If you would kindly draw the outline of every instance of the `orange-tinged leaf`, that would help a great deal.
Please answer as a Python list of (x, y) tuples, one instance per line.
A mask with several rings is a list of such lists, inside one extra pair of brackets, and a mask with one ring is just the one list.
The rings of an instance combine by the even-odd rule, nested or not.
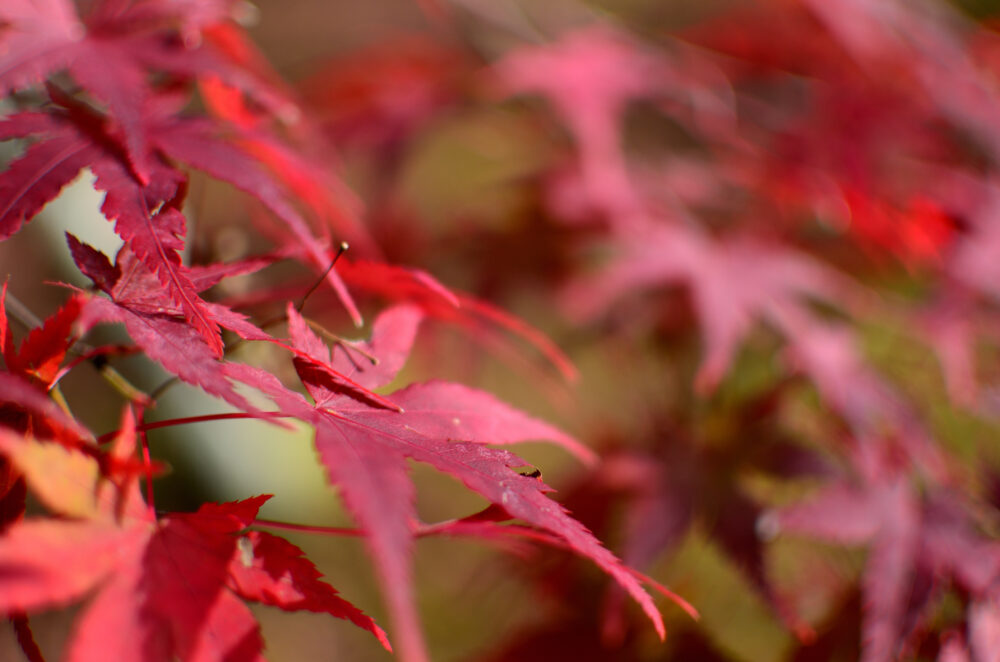
[(204, 662), (237, 662), (261, 660), (262, 639), (252, 613), (230, 588), (248, 592), (250, 599), (273, 603), (269, 592), (281, 586), (281, 577), (268, 579), (275, 563), (292, 575), (292, 586), (308, 591), (323, 590), (326, 603), (301, 604), (277, 598), (286, 609), (311, 608), (346, 617), (379, 636), (379, 628), (342, 599), (337, 605), (338, 613), (330, 609), (335, 590), (319, 581), (313, 567), (296, 553), (298, 549), (269, 537), (260, 565), (242, 566), (237, 534), (252, 523), (266, 495), (239, 502), (205, 505), (195, 513), (176, 513), (154, 522), (143, 508), (135, 508), (118, 522), (106, 515), (87, 520), (31, 519), (16, 525), (0, 540), (0, 611), (43, 609), (75, 602), (92, 590), (97, 594), (81, 614), (66, 649), (66, 660), (85, 662), (111, 659), (164, 662), (176, 659)]
[(81, 452), (69, 449), (57, 443), (39, 441), (30, 437), (24, 437), (0, 428), (0, 449), (24, 475), (31, 491), (49, 508), (58, 514), (82, 518), (97, 516), (98, 512), (96, 495), (99, 472), (96, 460)]

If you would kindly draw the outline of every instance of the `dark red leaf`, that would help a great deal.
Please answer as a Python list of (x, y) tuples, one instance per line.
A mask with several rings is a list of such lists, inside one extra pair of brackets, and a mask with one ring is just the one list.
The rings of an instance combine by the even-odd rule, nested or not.
[[(57, 196), (60, 190), (77, 176), (81, 169), (93, 161), (96, 156), (93, 148), (72, 131), (62, 129), (53, 133), (48, 140), (30, 146), (20, 158), (10, 163), (0, 179), (0, 240), (9, 237), (18, 231), (23, 224), (35, 216), (46, 204)], [(11, 128), (16, 127), (24, 118), (28, 132), (35, 134), (34, 115), (16, 115), (3, 121)]]
[[(101, 210), (109, 220), (115, 221), (115, 230), (128, 244), (131, 250), (151, 268), (165, 288), (170, 299), (179, 306), (184, 316), (205, 340), (217, 357), (221, 356), (223, 348), (217, 325), (204, 310), (203, 303), (194, 287), (182, 271), (179, 251), (183, 248), (186, 231), (186, 222), (182, 214), (175, 208), (166, 205), (157, 211), (150, 204), (172, 202), (173, 194), (161, 196), (159, 201), (149, 199), (148, 194), (136, 185), (130, 174), (115, 161), (110, 159), (90, 165), (97, 176), (95, 187), (108, 192)], [(177, 177), (164, 168), (158, 175), (158, 183), (177, 182)]]
[(67, 231), (66, 236), (72, 258), (83, 274), (90, 278), (100, 290), (109, 293), (121, 277), (121, 270), (118, 264), (112, 265), (107, 255), (102, 253), (91, 246), (80, 241)]
[(288, 611), (306, 610), (319, 613), (326, 613), (349, 621), (373, 634), (386, 649), (392, 651), (384, 631), (352, 604), (340, 597), (336, 590), (322, 580), (322, 576), (299, 548), (283, 539), (265, 532), (251, 531), (238, 539), (238, 552), (229, 566), (229, 587), (245, 600), (259, 602)]
[(14, 182), (14, 188), (0, 188), (0, 210), (5, 210), (8, 234), (16, 230), (26, 215), (34, 214), (60, 190), (84, 165), (89, 165), (97, 176), (95, 187), (107, 193), (101, 211), (115, 223), (115, 230), (146, 263), (164, 287), (163, 294), (177, 305), (182, 313), (195, 327), (217, 355), (221, 355), (222, 345), (217, 325), (207, 314), (193, 286), (182, 272), (179, 251), (183, 247), (185, 224), (183, 216), (174, 208), (183, 198), (184, 182), (182, 175), (160, 162), (149, 162), (156, 179), (148, 186), (141, 185), (121, 162), (119, 155), (101, 134), (101, 119), (75, 102), (58, 97), (66, 107), (66, 112), (52, 115), (62, 124), (59, 131), (28, 149), (54, 149), (78, 155), (68, 161), (61, 159), (59, 169), (38, 171), (38, 163), (23, 163), (28, 154), (18, 162), (31, 171), (25, 173), (26, 183), (20, 184), (17, 176), (2, 181)]

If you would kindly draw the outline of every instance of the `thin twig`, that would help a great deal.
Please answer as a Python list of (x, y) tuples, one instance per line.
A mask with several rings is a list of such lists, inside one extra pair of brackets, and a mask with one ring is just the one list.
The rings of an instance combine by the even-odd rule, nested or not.
[[(296, 306), (296, 310), (300, 313), (308, 299), (324, 281), (339, 259), (349, 248), (348, 242), (341, 242), (337, 252), (324, 272), (312, 285)], [(179, 382), (178, 377), (174, 376), (169, 378), (155, 388), (150, 394), (150, 398), (154, 401), (160, 397), (172, 386)], [(247, 340), (240, 338), (225, 348), (224, 355), (228, 355), (243, 345)], [(270, 319), (259, 326), (262, 330), (270, 326), (285, 321), (285, 315)]]
[[(161, 420), (136, 425), (136, 432), (145, 432), (157, 429), (195, 423), (223, 420), (243, 419), (262, 420), (273, 418), (289, 418), (294, 416), (278, 411), (273, 412), (264, 412), (264, 416), (257, 414), (239, 412), (221, 413)], [(102, 444), (110, 441), (121, 431), (117, 429), (97, 437), (97, 443)]]
[(329, 265), (322, 275), (314, 283), (302, 298), (296, 308), (297, 312), (301, 312), (307, 300), (318, 288), (324, 281), (342, 255), (349, 249), (349, 244), (343, 240), (339, 245), (337, 252), (334, 256)]
[(334, 527), (307, 525), (283, 522), (258, 518), (254, 520), (254, 524), (271, 528), (308, 533), (359, 537), (364, 535), (364, 531), (360, 529), (356, 528)]

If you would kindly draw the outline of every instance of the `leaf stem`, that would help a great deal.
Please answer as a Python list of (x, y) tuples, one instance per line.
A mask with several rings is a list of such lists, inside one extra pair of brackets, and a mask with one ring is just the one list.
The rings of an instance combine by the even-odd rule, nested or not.
[(45, 662), (45, 659), (33, 636), (28, 617), (24, 612), (15, 612), (10, 614), (9, 619), (13, 625), (18, 643), (22, 651), (29, 662)]
[[(145, 406), (152, 406), (156, 400), (150, 395), (148, 395), (132, 384), (112, 366), (105, 364), (98, 368), (100, 373), (107, 383), (111, 386), (129, 401)], [(99, 357), (94, 357), (89, 360), (96, 365)]]
[(62, 411), (70, 418), (76, 420), (67, 402), (58, 385), (54, 385), (49, 391), (51, 397)]
[(349, 244), (343, 240), (339, 245), (336, 253), (324, 273), (320, 276), (303, 296), (301, 300), (296, 307), (296, 312), (301, 312), (307, 300), (316, 290), (321, 285), (342, 255), (349, 249)]

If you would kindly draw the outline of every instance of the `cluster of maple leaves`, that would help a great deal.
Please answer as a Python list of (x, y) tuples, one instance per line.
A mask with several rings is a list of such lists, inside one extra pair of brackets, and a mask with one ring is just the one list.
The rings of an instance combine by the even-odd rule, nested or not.
[[(790, 637), (784, 659), (988, 661), (1000, 650), (1000, 550), (996, 538), (995, 387), (983, 358), (994, 345), (1000, 257), (995, 171), (1000, 159), (1000, 43), (988, 27), (932, 0), (763, 0), (720, 11), (680, 31), (579, 8), (570, 25), (546, 25), (472, 3), (423, 3), (435, 30), (464, 39), (400, 38), (335, 63), (294, 90), (269, 67), (237, 22), (242, 4), (225, 0), (8, 0), (0, 5), (0, 136), (21, 150), (0, 175), (0, 239), (13, 236), (86, 168), (104, 197), (101, 211), (125, 243), (111, 256), (68, 234), (68, 252), (92, 287), (68, 287), (59, 311), (35, 325), (16, 296), (19, 274), (10, 274), (0, 296), (0, 597), (27, 658), (40, 661), (28, 614), (87, 599), (64, 651), (66, 659), (260, 660), (264, 643), (246, 602), (332, 614), (368, 631), (388, 650), (390, 636), (325, 582), (301, 550), (255, 523), (266, 495), (183, 513), (156, 510), (153, 479), (163, 469), (146, 446), (147, 414), (158, 398), (122, 384), (113, 366), (120, 356), (140, 352), (174, 376), (228, 403), (239, 417), (310, 425), (319, 461), (363, 534), (391, 616), (391, 645), (409, 662), (428, 659), (415, 605), (411, 552), (419, 535), (471, 535), (487, 541), (534, 540), (553, 550), (519, 571), (562, 605), (482, 660), (749, 659), (717, 630), (685, 620), (664, 647), (651, 648), (644, 633), (665, 627), (641, 575), (698, 537), (730, 563)], [(478, 389), (438, 380), (390, 390), (425, 321), (458, 327), (557, 401), (576, 373), (570, 358), (540, 332), (475, 295), (452, 291), (430, 275), (437, 267), (466, 274), (471, 289), (492, 299), (543, 292), (559, 344), (604, 350), (615, 357), (598, 378), (613, 404), (641, 421), (630, 427), (598, 419), (582, 442)], [(500, 107), (544, 151), (530, 171), (505, 185), (504, 195), (527, 202), (490, 224), (467, 218), (425, 220), (405, 190), (411, 159), (449, 120)], [(193, 170), (242, 191), (268, 252), (223, 262), (185, 263)], [(116, 383), (123, 397), (117, 430), (97, 434), (77, 420), (58, 386), (66, 374), (90, 365)], [(411, 460), (452, 476), (492, 505), (463, 519), (425, 524), (417, 517)], [(858, 573), (788, 584), (774, 550), (792, 536), (865, 551)], [(587, 466), (556, 503), (535, 471), (502, 446), (532, 440), (558, 443)], [(227, 299), (217, 285), (292, 261), (308, 276)], [(895, 334), (938, 360), (907, 370), (872, 356), (872, 336)], [(271, 347), (291, 364), (287, 374), (236, 360), (235, 349), (251, 342)], [(341, 311), (368, 339), (346, 340), (307, 315), (307, 304)], [(334, 147), (368, 173), (358, 196), (341, 181)], [(93, 346), (95, 326), (122, 324), (132, 343)], [(501, 57), (463, 31), (471, 21), (509, 47)], [(611, 589), (561, 557), (570, 551), (614, 578)], [(24, 517), (29, 494), (49, 515)], [(662, 380), (645, 391), (634, 366)], [(943, 385), (929, 397), (919, 385), (939, 378)], [(962, 416), (984, 427), (942, 424)]]
[[(156, 398), (127, 388), (118, 430), (98, 436), (75, 419), (58, 386), (65, 373), (89, 362), (104, 370), (120, 354), (140, 351), (175, 376), (234, 406), (244, 416), (276, 423), (292, 418), (313, 426), (319, 459), (365, 536), (392, 615), (395, 646), (406, 661), (427, 660), (412, 589), (411, 550), (416, 535), (462, 533), (492, 538), (532, 535), (590, 558), (635, 597), (663, 636), (662, 618), (637, 577), (546, 494), (550, 489), (516, 455), (492, 446), (547, 439), (592, 462), (592, 452), (555, 427), (513, 409), (487, 393), (454, 383), (431, 381), (380, 394), (404, 364), (423, 318), (435, 317), (474, 329), (490, 328), (493, 337), (521, 336), (568, 369), (560, 353), (526, 325), (483, 302), (453, 293), (425, 273), (375, 260), (340, 259), (342, 238), (366, 245), (357, 206), (328, 164), (318, 158), (329, 141), (252, 47), (234, 19), (238, 2), (103, 1), (77, 7), (67, 0), (13, 0), (0, 6), (0, 93), (12, 109), (0, 121), (0, 139), (20, 141), (21, 152), (0, 175), (0, 237), (12, 237), (85, 168), (104, 197), (101, 211), (125, 244), (111, 257), (67, 233), (67, 244), (75, 264), (94, 284), (85, 291), (69, 287), (64, 305), (18, 341), (17, 274), (11, 274), (0, 296), (2, 494), (0, 530), (0, 608), (15, 623), (24, 654), (41, 660), (26, 614), (91, 597), (77, 620), (64, 657), (74, 660), (261, 660), (263, 639), (245, 601), (332, 614), (371, 632), (386, 649), (390, 641), (379, 626), (340, 596), (291, 542), (252, 528), (265, 495), (227, 504), (207, 504), (194, 513), (158, 513), (151, 480), (161, 468), (146, 449), (144, 415)], [(302, 284), (283, 308), (288, 340), (271, 335), (270, 326), (203, 294), (226, 278), (255, 272), (279, 260), (296, 260), (314, 270), (313, 285), (335, 292), (348, 316), (360, 327), (363, 319), (354, 298), (360, 294), (390, 303), (371, 319), (369, 341), (346, 341), (301, 314), (311, 286)], [(234, 262), (188, 265), (180, 258), (187, 241), (186, 197), (189, 177), (188, 167), (244, 190), (282, 225), (271, 253)], [(470, 520), (425, 526), (417, 518), (408, 460), (420, 461), (456, 478), (494, 506)], [(231, 359), (232, 348), (252, 340), (285, 350), (309, 398), (262, 368)], [(91, 346), (81, 340), (95, 325), (122, 324), (135, 346)], [(27, 492), (44, 505), (51, 515), (24, 518)], [(251, 404), (244, 387), (256, 390), (271, 406)], [(195, 94), (208, 113), (192, 110)], [(333, 349), (313, 329), (332, 339)]]

